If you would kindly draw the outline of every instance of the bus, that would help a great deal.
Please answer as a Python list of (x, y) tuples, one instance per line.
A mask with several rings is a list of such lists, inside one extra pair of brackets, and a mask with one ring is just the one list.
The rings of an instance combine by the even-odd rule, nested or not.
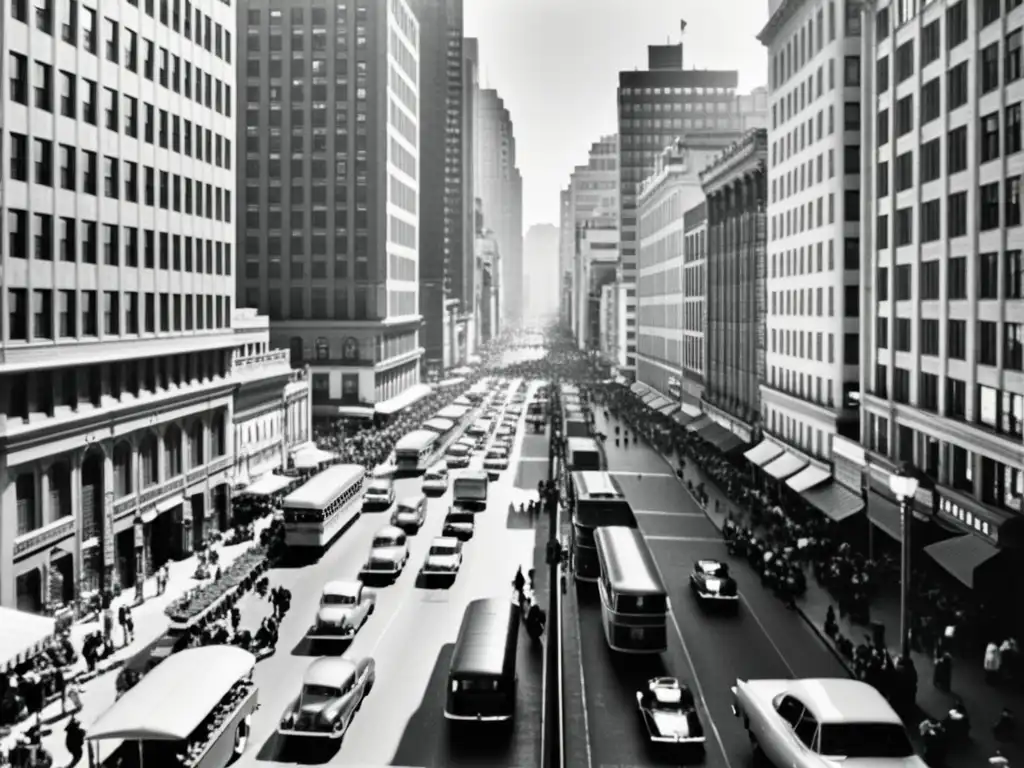
[(361, 465), (339, 464), (331, 467), (318, 474), (287, 496), (282, 503), (286, 546), (310, 549), (326, 549), (330, 544), (358, 515), (361, 509), (361, 499), (366, 477), (366, 470)]
[(566, 462), (568, 471), (573, 472), (587, 471), (600, 472), (605, 470), (603, 457), (603, 453), (596, 439), (589, 437), (569, 437), (566, 442)]
[(453, 504), (462, 508), (482, 511), (486, 509), (489, 483), (489, 476), (485, 470), (478, 468), (463, 471), (457, 474), (453, 482)]
[(582, 582), (594, 582), (598, 580), (600, 570), (594, 540), (594, 530), (601, 526), (615, 526), (636, 527), (637, 523), (632, 509), (617, 480), (607, 472), (585, 471), (576, 471), (571, 474), (568, 488), (573, 532), (571, 544), (572, 566), (575, 579)]
[(563, 414), (563, 434), (565, 438), (576, 437), (587, 437), (591, 435), (589, 420), (582, 408), (576, 407), (569, 407), (564, 409)]
[(546, 398), (535, 397), (527, 406), (527, 411), (526, 422), (534, 426), (543, 428), (547, 421), (548, 401)]
[(516, 669), (520, 615), (519, 607), (506, 596), (474, 600), (467, 606), (451, 659), (444, 716), (450, 721), (509, 722), (514, 718), (516, 701)]
[(598, 589), (601, 601), (602, 623), (608, 645), (613, 651), (634, 654), (657, 654), (667, 650), (668, 597), (657, 566), (640, 530), (632, 527), (611, 526), (597, 528), (594, 537), (600, 568)]
[(423, 472), (429, 467), (431, 458), (437, 447), (438, 433), (430, 430), (420, 429), (408, 433), (398, 440), (394, 448), (396, 469), (400, 472)]
[(434, 418), (439, 418), (448, 420), (459, 426), (463, 426), (472, 416), (472, 408), (465, 406), (452, 404), (443, 408), (434, 415)]

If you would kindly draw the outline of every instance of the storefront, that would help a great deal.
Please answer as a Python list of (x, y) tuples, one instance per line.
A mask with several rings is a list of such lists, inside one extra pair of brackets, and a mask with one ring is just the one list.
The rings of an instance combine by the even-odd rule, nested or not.
[[(900, 503), (891, 490), (890, 479), (897, 470), (897, 466), (885, 457), (867, 452), (864, 472), (865, 496), (869, 520), (874, 528), (880, 531), (897, 543), (902, 541), (902, 515)], [(930, 524), (934, 522), (935, 504), (935, 496), (934, 487), (929, 483), (919, 483), (914, 499), (909, 503), (915, 523), (914, 531), (925, 537), (922, 544), (933, 542), (937, 536), (942, 535)]]

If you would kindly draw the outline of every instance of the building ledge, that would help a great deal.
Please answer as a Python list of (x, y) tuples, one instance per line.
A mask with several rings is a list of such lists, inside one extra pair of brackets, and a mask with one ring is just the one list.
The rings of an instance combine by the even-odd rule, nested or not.
[(422, 315), (417, 314), (415, 315), (399, 316), (386, 318), (381, 321), (381, 325), (389, 327), (421, 323), (423, 319)]
[(290, 374), (293, 370), (290, 363), (290, 351), (285, 349), (277, 349), (269, 352), (234, 358), (232, 366), (232, 376), (239, 381), (247, 381), (255, 378), (272, 377)]
[(421, 358), (425, 353), (425, 349), (421, 346), (416, 349), (376, 363), (373, 367), (375, 371), (381, 371), (388, 370), (402, 364)]

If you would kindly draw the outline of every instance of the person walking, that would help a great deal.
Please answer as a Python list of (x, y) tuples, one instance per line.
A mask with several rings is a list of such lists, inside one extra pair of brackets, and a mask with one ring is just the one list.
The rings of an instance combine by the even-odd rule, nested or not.
[(983, 666), (986, 681), (990, 684), (994, 684), (998, 681), (1001, 667), (1001, 654), (999, 646), (993, 641), (987, 644), (984, 655)]
[(65, 729), (65, 745), (72, 758), (71, 766), (77, 765), (82, 760), (85, 737), (85, 731), (75, 715), (72, 715)]

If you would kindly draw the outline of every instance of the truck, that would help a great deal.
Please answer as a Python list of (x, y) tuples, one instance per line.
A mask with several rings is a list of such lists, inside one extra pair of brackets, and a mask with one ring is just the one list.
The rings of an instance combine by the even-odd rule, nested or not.
[(453, 507), (482, 511), (486, 509), (489, 480), (487, 471), (480, 469), (471, 469), (458, 473), (453, 482)]

